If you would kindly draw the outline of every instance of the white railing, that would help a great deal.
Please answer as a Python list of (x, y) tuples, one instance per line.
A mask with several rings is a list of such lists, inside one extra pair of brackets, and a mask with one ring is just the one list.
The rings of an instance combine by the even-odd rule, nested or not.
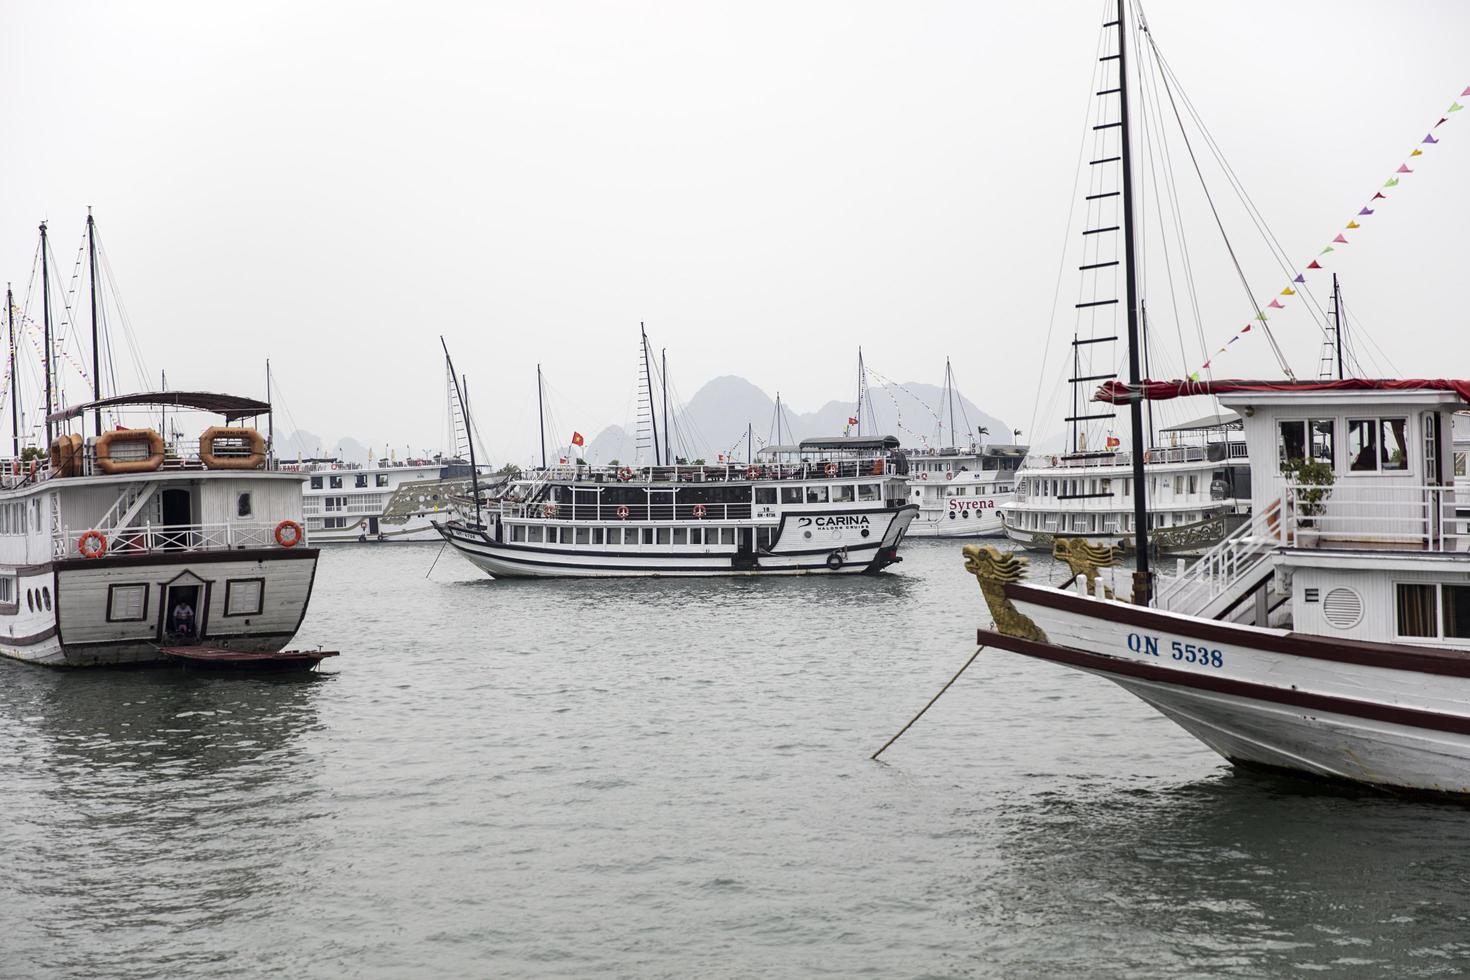
[(1162, 583), (1155, 598), (1159, 607), (1177, 612), (1198, 613), (1238, 583), (1259, 570), (1283, 541), (1282, 500), (1277, 500), (1232, 532), (1178, 575)]
[[(140, 554), (171, 551), (197, 552), (254, 548), (279, 547), (275, 537), (276, 523), (237, 523), (170, 525), (140, 525), (112, 532), (107, 554)], [(94, 529), (73, 530), (68, 528), (52, 536), (52, 553), (54, 558), (68, 558), (81, 556), (80, 541)]]
[(1470, 552), (1470, 494), (1462, 500), (1453, 486), (1419, 486), (1396, 484), (1375, 484), (1373, 477), (1358, 477), (1329, 487), (1288, 483), (1283, 500), (1284, 515), (1283, 533), (1288, 541), (1298, 547), (1341, 548), (1364, 547), (1415, 551)]

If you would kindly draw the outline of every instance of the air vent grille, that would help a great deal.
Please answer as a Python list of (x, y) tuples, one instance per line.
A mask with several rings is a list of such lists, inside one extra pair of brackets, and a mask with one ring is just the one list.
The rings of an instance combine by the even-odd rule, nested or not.
[(1339, 587), (1326, 592), (1323, 602), (1323, 615), (1328, 623), (1339, 628), (1349, 628), (1356, 625), (1361, 620), (1363, 611), (1361, 598), (1357, 592), (1349, 588)]

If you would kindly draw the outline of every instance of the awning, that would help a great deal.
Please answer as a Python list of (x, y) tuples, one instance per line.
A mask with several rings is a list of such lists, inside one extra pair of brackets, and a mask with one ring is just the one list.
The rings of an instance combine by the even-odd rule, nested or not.
[(849, 436), (815, 437), (801, 440), (800, 444), (801, 451), (866, 450), (893, 450), (898, 448), (900, 443), (897, 437), (889, 435), (868, 437), (864, 436)]
[(1141, 393), (1146, 400), (1168, 400), (1180, 397), (1242, 393), (1275, 393), (1377, 391), (1451, 391), (1470, 404), (1470, 381), (1443, 379), (1345, 379), (1336, 381), (1268, 381), (1254, 380), (1178, 381), (1143, 381), (1137, 387), (1115, 380), (1104, 383), (1094, 395), (1094, 400), (1118, 404), (1130, 402)]
[(1221, 413), (1208, 415), (1194, 420), (1162, 428), (1160, 432), (1186, 432), (1217, 429), (1231, 429), (1238, 430), (1243, 428), (1242, 418), (1232, 410)]
[(60, 422), (75, 418), (93, 410), (128, 407), (170, 407), (203, 411), (223, 416), (227, 423), (268, 414), (271, 410), (270, 404), (256, 399), (228, 394), (192, 391), (168, 391), (125, 394), (67, 407), (50, 415), (47, 422)]

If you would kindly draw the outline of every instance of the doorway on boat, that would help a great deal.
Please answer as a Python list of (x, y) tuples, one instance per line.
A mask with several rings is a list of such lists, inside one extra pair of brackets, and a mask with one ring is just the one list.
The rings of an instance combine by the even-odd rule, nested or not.
[(754, 529), (749, 527), (737, 528), (737, 550), (732, 563), (734, 568), (741, 569), (755, 568), (756, 564), (756, 556), (754, 548)]
[(174, 645), (187, 645), (199, 642), (204, 630), (204, 607), (203, 602), (206, 592), (202, 581), (187, 573), (165, 587), (164, 594), (162, 632), (164, 641)]
[(161, 541), (164, 549), (181, 550), (191, 546), (192, 524), (192, 492), (186, 488), (171, 488), (160, 491), (160, 515), (162, 527)]

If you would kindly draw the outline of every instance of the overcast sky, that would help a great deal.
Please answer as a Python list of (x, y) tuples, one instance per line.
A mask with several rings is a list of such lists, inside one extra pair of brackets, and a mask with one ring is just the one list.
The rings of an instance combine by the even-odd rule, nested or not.
[[(269, 355), (294, 423), (325, 436), (422, 447), (443, 442), (445, 389), (437, 336), (444, 333), (469, 384), (492, 456), (526, 457), (535, 441), (535, 363), (544, 362), (562, 420), (586, 432), (631, 420), (638, 321), (669, 354), (674, 383), (686, 397), (714, 375), (739, 374), (807, 411), (852, 389), (857, 345), (886, 378), (938, 382), (949, 354), (964, 392), (990, 413), (1028, 426), (1042, 365), (1066, 356), (1057, 339), (1044, 351), (1103, 6), (1098, 2), (958, 3), (81, 3), (9, 1), (0, 6), (0, 135), (0, 268), (23, 299), (40, 218), (50, 218), (56, 259), (69, 273), (90, 203), (147, 364), (175, 385), (260, 393)], [(1390, 174), (1470, 80), (1470, 3), (1152, 1), (1146, 8), (1155, 38), (1286, 250), (1306, 263)], [(1440, 127), (1442, 139), (1336, 260), (1355, 313), (1404, 374), (1466, 374), (1463, 255), (1470, 218), (1470, 110)], [(1234, 287), (1236, 305), (1204, 308), (1205, 332), (1223, 343), (1243, 321), (1233, 270), (1196, 259), (1204, 292)], [(1315, 374), (1320, 334), (1299, 307), (1272, 320), (1297, 373)], [(1235, 343), (1226, 375), (1279, 375), (1264, 342)], [(1244, 250), (1265, 254), (1247, 226)]]

